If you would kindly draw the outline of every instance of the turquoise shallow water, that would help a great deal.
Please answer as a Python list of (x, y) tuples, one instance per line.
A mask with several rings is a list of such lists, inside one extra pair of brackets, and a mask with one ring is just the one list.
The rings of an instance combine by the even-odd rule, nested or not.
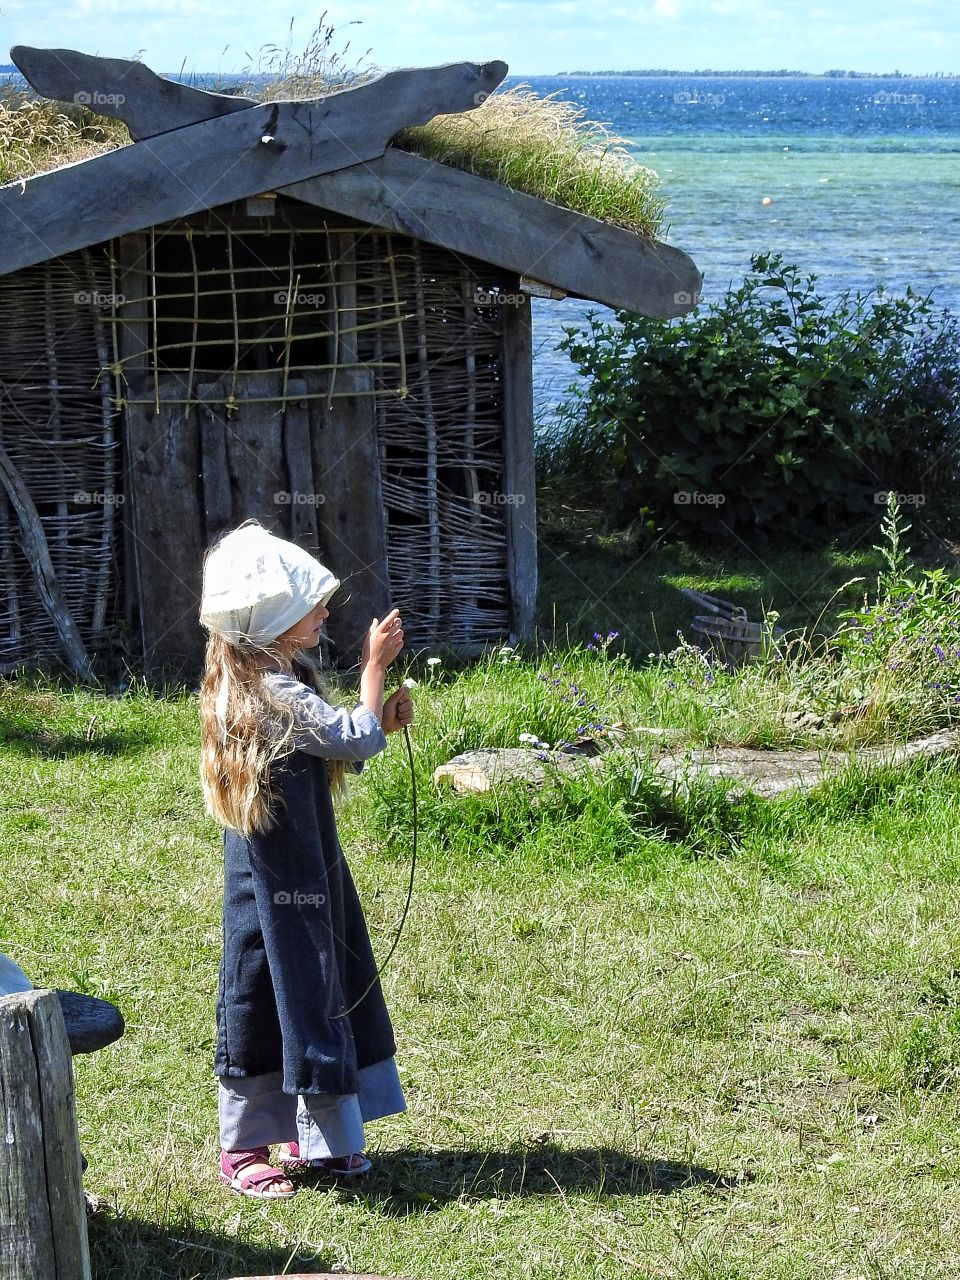
[[(741, 281), (755, 251), (776, 251), (818, 277), (818, 287), (828, 296), (883, 287), (900, 294), (909, 286), (945, 307), (960, 309), (960, 81), (688, 81), (650, 78), (625, 80), (551, 77), (527, 82), (538, 91), (572, 99), (628, 137), (637, 159), (658, 172), (667, 207), (661, 238), (687, 251), (705, 276), (704, 301), (710, 302)], [(590, 308), (612, 318), (605, 307), (569, 299), (561, 302), (534, 301), (537, 415), (547, 420), (574, 373), (566, 357), (553, 349), (566, 324), (582, 325)], [(721, 106), (708, 106), (710, 95), (725, 98)], [(674, 103), (685, 94), (701, 101)], [(905, 100), (890, 103), (882, 95)]]

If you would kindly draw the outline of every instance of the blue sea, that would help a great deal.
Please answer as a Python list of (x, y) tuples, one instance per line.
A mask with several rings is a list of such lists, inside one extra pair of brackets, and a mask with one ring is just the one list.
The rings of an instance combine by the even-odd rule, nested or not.
[[(628, 139), (637, 161), (657, 171), (667, 207), (661, 238), (687, 251), (704, 275), (704, 305), (721, 297), (729, 285), (741, 283), (753, 252), (776, 251), (818, 277), (818, 288), (829, 297), (884, 286), (889, 293), (902, 293), (908, 285), (954, 311), (960, 306), (960, 80), (718, 77), (553, 77), (508, 77), (505, 87), (522, 83), (542, 94), (557, 93)], [(535, 392), (538, 419), (548, 422), (574, 373), (565, 356), (553, 350), (565, 325), (581, 326), (589, 308), (612, 320), (612, 313), (594, 303), (534, 300)]]

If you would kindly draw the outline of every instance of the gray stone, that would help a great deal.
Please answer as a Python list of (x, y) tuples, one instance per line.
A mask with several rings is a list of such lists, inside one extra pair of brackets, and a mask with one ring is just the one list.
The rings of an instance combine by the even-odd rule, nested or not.
[[(651, 766), (668, 784), (683, 787), (696, 777), (728, 779), (762, 797), (771, 798), (788, 791), (811, 788), (852, 761), (881, 765), (896, 765), (918, 757), (933, 757), (960, 750), (960, 728), (942, 731), (904, 743), (862, 747), (850, 752), (823, 749), (777, 750), (730, 747), (691, 748), (648, 756)], [(434, 783), (449, 786), (456, 792), (485, 792), (500, 784), (521, 781), (540, 788), (552, 778), (599, 774), (615, 753), (608, 749), (595, 756), (515, 747), (507, 748), (483, 748), (458, 755), (434, 771)]]

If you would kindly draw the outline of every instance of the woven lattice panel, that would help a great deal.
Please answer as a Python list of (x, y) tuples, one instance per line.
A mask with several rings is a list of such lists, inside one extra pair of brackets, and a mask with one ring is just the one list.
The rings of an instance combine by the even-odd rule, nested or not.
[[(357, 241), (357, 303), (378, 323), (393, 314), (398, 322), (359, 331), (358, 355), (374, 367), (391, 588), (404, 616), (407, 637), (414, 646), (434, 641), (470, 646), (503, 638), (510, 625), (506, 524), (500, 497), (503, 467), (502, 328), (500, 304), (486, 301), (511, 287), (496, 269), (405, 237), (372, 230)], [(383, 281), (385, 263), (391, 278)]]
[[(0, 277), (0, 442), (16, 468), (37, 511), (60, 589), (89, 653), (117, 618), (122, 550), (119, 431), (108, 373), (101, 380), (100, 369), (109, 363), (110, 272), (101, 250), (77, 253)], [(45, 609), (24, 546), (23, 528), (4, 487), (0, 487), (0, 670), (61, 655), (56, 628)]]

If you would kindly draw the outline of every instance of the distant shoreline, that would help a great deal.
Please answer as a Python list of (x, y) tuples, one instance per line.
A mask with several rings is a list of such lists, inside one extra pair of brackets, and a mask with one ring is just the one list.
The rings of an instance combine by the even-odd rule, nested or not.
[(619, 78), (700, 78), (836, 79), (897, 80), (952, 80), (960, 77), (960, 73), (936, 72), (931, 73), (869, 72), (835, 70), (822, 73), (783, 70), (775, 71), (741, 70), (731, 71), (709, 70), (680, 71), (663, 69), (622, 71), (611, 70), (597, 71), (574, 70), (551, 73), (555, 76)]
[[(558, 78), (562, 77), (639, 79), (646, 78), (690, 78), (798, 79), (915, 80), (954, 80), (960, 78), (960, 73), (937, 72), (933, 73), (871, 72), (836, 70), (820, 73), (781, 70), (775, 71), (742, 70), (732, 71), (706, 70), (681, 71), (662, 69), (646, 70), (598, 70), (594, 71), (574, 70), (551, 73), (529, 73), (525, 76), (512, 75), (508, 78)], [(18, 68), (12, 64), (0, 64), (0, 74), (20, 75)], [(166, 78), (179, 79), (179, 72), (159, 72)], [(191, 76), (211, 76), (215, 74), (191, 72)], [(229, 72), (222, 77), (230, 79)]]

